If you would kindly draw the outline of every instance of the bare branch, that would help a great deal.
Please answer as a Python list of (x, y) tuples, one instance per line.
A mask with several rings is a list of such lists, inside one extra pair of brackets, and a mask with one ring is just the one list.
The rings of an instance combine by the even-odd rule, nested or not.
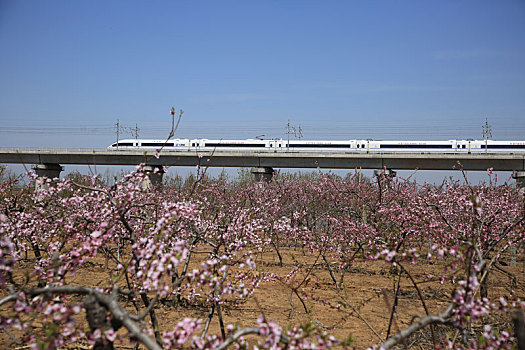
[[(251, 327), (249, 328), (241, 329), (226, 339), (225, 339), (223, 343), (214, 349), (215, 350), (223, 350), (227, 349), (230, 345), (236, 342), (240, 337), (251, 334), (255, 334), (259, 335), (260, 333), (260, 328), (258, 327)], [(289, 344), (289, 340), (286, 336), (281, 334), (280, 339), (279, 341), (285, 344)]]
[(240, 330), (225, 340), (221, 345), (214, 349), (217, 350), (222, 350), (226, 349), (232, 344), (237, 341), (240, 337), (250, 334), (259, 334), (260, 328), (258, 327), (250, 327), (252, 328), (247, 328)]
[(1, 300), (0, 301), (0, 306), (10, 301), (18, 300), (18, 296), (15, 294), (11, 294), (13, 295), (10, 295), (6, 297)]
[(452, 314), (453, 304), (450, 304), (444, 311), (436, 315), (430, 315), (422, 318), (417, 322), (412, 324), (408, 327), (402, 330), (395, 335), (388, 339), (382, 344), (381, 348), (390, 349), (408, 337), (412, 334), (425, 327), (432, 324), (450, 324), (449, 318)]
[(148, 307), (140, 314), (136, 316), (134, 315), (130, 315), (130, 317), (132, 320), (139, 321), (143, 320), (147, 315), (153, 308), (158, 300), (159, 295), (157, 293), (154, 298), (148, 303), (150, 304), (146, 306)]

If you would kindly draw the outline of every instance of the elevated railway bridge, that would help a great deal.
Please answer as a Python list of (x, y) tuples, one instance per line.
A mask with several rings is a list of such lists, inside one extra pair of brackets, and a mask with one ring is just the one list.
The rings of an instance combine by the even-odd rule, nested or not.
[(525, 153), (451, 153), (421, 152), (417, 153), (401, 152), (377, 152), (371, 153), (357, 152), (327, 151), (305, 152), (260, 150), (252, 151), (243, 150), (235, 151), (218, 150), (212, 151), (176, 150), (162, 151), (157, 154), (154, 150), (135, 149), (127, 150), (119, 150), (75, 148), (0, 148), (0, 163), (11, 164), (32, 164), (37, 175), (54, 178), (59, 176), (64, 164), (87, 165), (137, 165), (142, 163), (146, 165), (145, 169), (154, 185), (162, 182), (163, 166), (244, 167), (250, 167), (257, 180), (271, 180), (275, 168), (310, 168), (333, 169), (375, 169), (377, 174), (382, 172), (390, 176), (395, 176), (395, 170), (457, 170), (459, 163), (463, 169), (471, 171), (485, 171), (490, 168), (496, 171), (512, 171), (519, 187), (525, 187)]

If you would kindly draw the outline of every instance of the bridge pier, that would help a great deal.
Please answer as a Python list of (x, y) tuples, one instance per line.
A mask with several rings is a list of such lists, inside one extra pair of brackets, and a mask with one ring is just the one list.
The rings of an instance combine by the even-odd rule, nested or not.
[(145, 188), (157, 188), (157, 189), (162, 187), (162, 183), (164, 172), (165, 174), (164, 168), (163, 166), (149, 165), (145, 165), (143, 169), (144, 173), (147, 175), (148, 179), (144, 185)]
[(392, 180), (396, 175), (397, 174), (396, 171), (389, 169), (377, 169), (375, 170), (374, 171), (374, 176), (377, 177), (384, 175), (387, 179)]
[(387, 188), (391, 188), (390, 187), (391, 182), (396, 175), (396, 171), (394, 171), (390, 169), (378, 169), (374, 170), (374, 176), (377, 178), (379, 186), (384, 178), (384, 184), (385, 182)]
[(43, 163), (45, 164), (33, 164), (32, 168), (38, 176), (39, 177), (46, 177), (52, 179), (61, 177), (60, 176), (60, 174), (64, 169), (65, 168), (58, 164), (47, 163)]
[(520, 192), (525, 192), (525, 171), (519, 171), (515, 170), (512, 174), (512, 178), (516, 180), (516, 185), (519, 189)]
[(272, 167), (257, 167), (251, 169), (251, 173), (254, 174), (256, 182), (264, 181), (268, 183), (271, 182), (272, 178), (273, 178), (274, 170)]
[[(35, 164), (31, 167), (35, 172), (39, 178), (45, 178), (52, 179), (59, 178), (61, 171), (65, 170), (61, 165), (52, 163), (46, 163), (42, 164)], [(46, 182), (40, 183), (37, 180), (34, 185), (36, 190), (46, 190), (50, 188), (50, 183)]]

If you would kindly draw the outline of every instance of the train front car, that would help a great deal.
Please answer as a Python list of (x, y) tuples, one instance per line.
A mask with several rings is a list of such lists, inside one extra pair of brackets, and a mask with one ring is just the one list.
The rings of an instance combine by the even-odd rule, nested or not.
[(130, 149), (134, 149), (138, 147), (139, 142), (138, 141), (140, 140), (132, 139), (124, 139), (117, 142), (116, 142), (107, 147), (108, 150)]
[(164, 151), (175, 150), (185, 150), (189, 149), (189, 139), (175, 139), (171, 140), (153, 139), (123, 139), (125, 140), (120, 140), (116, 143), (114, 143), (106, 148), (109, 150), (134, 150), (138, 149), (153, 150), (157, 151), (160, 150)]

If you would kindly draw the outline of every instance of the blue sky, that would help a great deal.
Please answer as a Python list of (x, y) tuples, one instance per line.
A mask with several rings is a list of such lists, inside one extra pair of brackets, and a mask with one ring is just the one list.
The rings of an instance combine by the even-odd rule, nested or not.
[(425, 139), (482, 138), (481, 127), (487, 117), (492, 127), (494, 139), (525, 139), (525, 1), (513, 1), (173, 1), (0, 1), (0, 147), (16, 146), (105, 147), (115, 139), (113, 126), (117, 119), (126, 127), (139, 126), (141, 137), (166, 137), (171, 124), (169, 110), (172, 106), (186, 111), (177, 136), (184, 138), (248, 138), (263, 134), (269, 137), (285, 137), (286, 122), (301, 127), (306, 139)]

